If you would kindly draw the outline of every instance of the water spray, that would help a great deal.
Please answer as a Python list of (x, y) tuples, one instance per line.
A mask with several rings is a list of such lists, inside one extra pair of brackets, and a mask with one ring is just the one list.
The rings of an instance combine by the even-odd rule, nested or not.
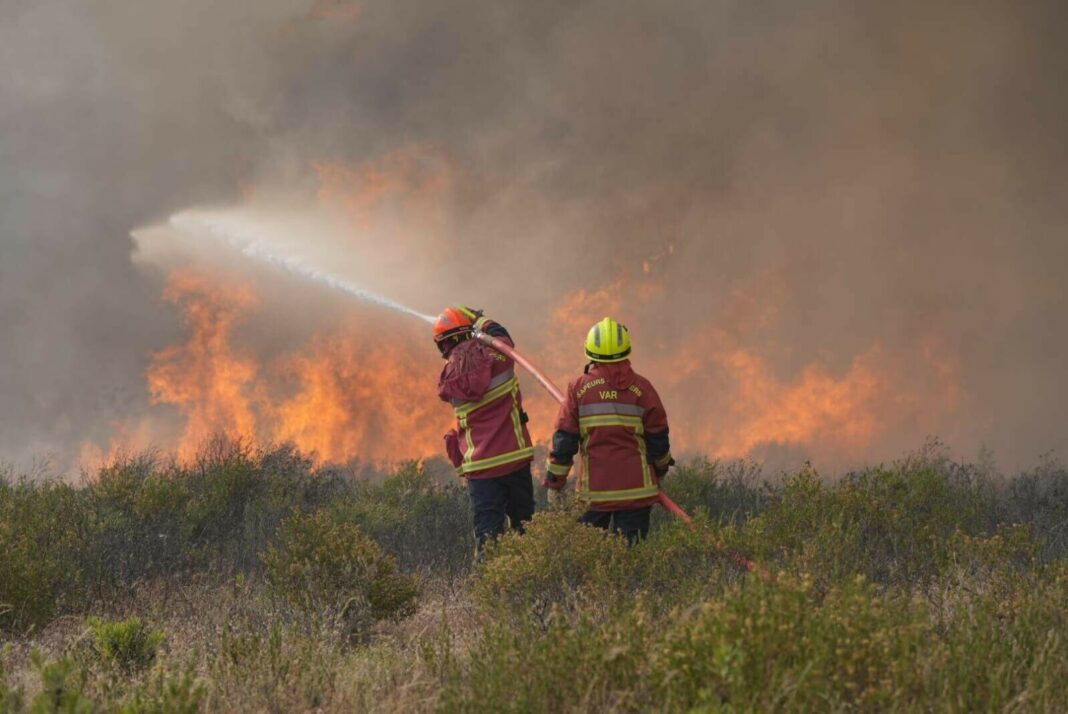
[(432, 324), (435, 318), (346, 280), (339, 278), (296, 257), (281, 255), (273, 252), (260, 240), (256, 226), (238, 218), (199, 212), (189, 211), (173, 215), (169, 220), (170, 225), (183, 233), (208, 236), (217, 239), (246, 256), (364, 301), (399, 312)]
[[(173, 215), (169, 221), (172, 227), (184, 233), (215, 238), (248, 257), (268, 264), (361, 300), (375, 304), (430, 323), (434, 322), (435, 318), (315, 267), (294, 256), (286, 256), (270, 251), (260, 239), (258, 227), (245, 220), (202, 212), (189, 211)], [(476, 337), (492, 348), (511, 358), (532, 374), (558, 403), (563, 404), (566, 400), (560, 389), (532, 363), (506, 343), (485, 333), (475, 332)], [(658, 502), (669, 512), (693, 528), (694, 524), (688, 514), (662, 491), (658, 489)], [(756, 566), (745, 560), (744, 566), (751, 571)]]

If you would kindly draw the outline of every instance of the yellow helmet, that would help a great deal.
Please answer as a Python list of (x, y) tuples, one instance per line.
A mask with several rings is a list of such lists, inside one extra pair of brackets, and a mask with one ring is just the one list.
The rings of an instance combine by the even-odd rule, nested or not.
[(586, 356), (592, 361), (604, 363), (620, 362), (628, 358), (631, 351), (631, 341), (629, 333), (626, 327), (610, 317), (605, 317), (590, 328), (586, 338), (585, 349)]

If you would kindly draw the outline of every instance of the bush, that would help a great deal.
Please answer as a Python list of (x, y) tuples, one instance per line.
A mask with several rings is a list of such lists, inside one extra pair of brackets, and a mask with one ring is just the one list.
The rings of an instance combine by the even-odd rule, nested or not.
[(1068, 555), (1068, 468), (1052, 458), (1046, 458), (1040, 465), (1016, 478), (1008, 485), (1002, 517), (1008, 522), (1025, 523), (1032, 525), (1036, 539), (1042, 543), (1042, 555), (1044, 559), (1062, 558)]
[(433, 482), (420, 464), (411, 461), (380, 483), (361, 482), (356, 484), (353, 495), (338, 505), (338, 513), (356, 523), (388, 552), (395, 557), (402, 568), (452, 576), (465, 572), (470, 567), (474, 545), (469, 500), (466, 490), (453, 483), (440, 484)]
[(85, 692), (87, 683), (85, 674), (69, 657), (54, 661), (49, 661), (39, 652), (35, 651), (32, 656), (33, 664), (39, 675), (42, 683), (42, 691), (32, 700), (31, 711), (35, 713), (61, 712), (65, 714), (90, 714), (98, 709)]
[(9, 655), (9, 647), (0, 648), (0, 714), (8, 714), (22, 710), (24, 695), (22, 689), (16, 685), (11, 684), (8, 679), (7, 668), (7, 662)]
[(205, 686), (197, 680), (191, 668), (187, 669), (174, 673), (159, 669), (154, 670), (148, 680), (135, 687), (115, 709), (122, 714), (194, 714), (200, 711), (205, 697)]
[(18, 631), (47, 624), (58, 612), (83, 606), (91, 598), (89, 587), (93, 524), (84, 491), (56, 482), (31, 483), (27, 481), (11, 483), (0, 480), (0, 614), (0, 629)]
[(923, 689), (922, 674), (915, 662), (929, 642), (923, 610), (908, 600), (898, 597), (880, 597), (872, 585), (859, 578), (831, 589), (821, 597), (808, 579), (784, 579), (770, 584), (754, 579), (702, 604), (700, 608), (676, 620), (654, 656), (660, 695), (668, 709), (715, 708), (724, 706), (744, 710), (878, 710), (921, 697)]
[(988, 512), (994, 508), (987, 493), (956, 482), (946, 474), (930, 467), (912, 471), (874, 469), (849, 476), (836, 487), (827, 486), (811, 468), (789, 478), (769, 506), (745, 525), (745, 540), (758, 561), (812, 574), (827, 582), (862, 574), (876, 583), (921, 585), (944, 571), (953, 560), (952, 537), (958, 531), (974, 535), (986, 534)]
[(444, 680), (438, 708), (445, 712), (541, 712), (664, 711), (663, 706), (653, 698), (651, 690), (650, 646), (654, 638), (655, 625), (643, 611), (643, 602), (630, 603), (611, 613), (607, 620), (580, 617), (570, 622), (558, 618), (543, 629), (530, 623), (512, 624), (491, 624)]
[(240, 616), (229, 619), (224, 624), (216, 647), (209, 657), (208, 666), (211, 686), (210, 695), (220, 709), (236, 711), (305, 711), (319, 709), (333, 692), (339, 668), (339, 654), (333, 638), (322, 637), (320, 631), (302, 632), (300, 628), (286, 627), (268, 617), (259, 617), (259, 612), (254, 616)]
[[(764, 508), (770, 498), (771, 487), (763, 481), (761, 467), (753, 462), (741, 460), (728, 462), (701, 460), (697, 460), (673, 468), (663, 482), (664, 491), (691, 515), (705, 514), (711, 521), (740, 523)], [(654, 524), (663, 524), (671, 521), (674, 517), (658, 508), (654, 512)]]
[(101, 662), (128, 672), (142, 669), (152, 664), (165, 637), (162, 631), (149, 629), (139, 617), (133, 617), (119, 621), (108, 621), (98, 617), (91, 617), (87, 621), (93, 640), (95, 654)]
[(363, 636), (372, 622), (384, 619), (398, 619), (414, 613), (419, 588), (412, 578), (398, 572), (395, 561), (353, 523), (339, 520), (330, 512), (323, 510), (310, 514), (295, 514), (283, 523), (278, 543), (270, 547), (264, 557), (266, 579), (271, 593), (306, 615), (322, 615), (343, 620), (354, 636)]
[(485, 561), (474, 587), (476, 597), (484, 606), (505, 617), (532, 617), (543, 626), (548, 624), (554, 615), (608, 607), (627, 577), (628, 551), (625, 539), (579, 523), (574, 511), (551, 511), (536, 514), (527, 526), (525, 535), (509, 533), (487, 546)]

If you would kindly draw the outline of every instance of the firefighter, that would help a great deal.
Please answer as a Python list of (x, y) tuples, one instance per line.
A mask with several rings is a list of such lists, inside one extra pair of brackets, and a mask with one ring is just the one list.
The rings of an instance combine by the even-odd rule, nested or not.
[(446, 451), (458, 475), (466, 479), (473, 510), (474, 531), (480, 554), (487, 539), (500, 535), (508, 526), (522, 533), (524, 523), (532, 518), (535, 507), (531, 466), (534, 450), (526, 424), (528, 420), (522, 406), (522, 398), (513, 360), (472, 338), (476, 329), (513, 344), (507, 329), (466, 306), (453, 306), (443, 311), (434, 324), (434, 341), (446, 362), (438, 384), (439, 398), (452, 404), (458, 426), (445, 434)]
[(589, 361), (583, 375), (568, 386), (566, 403), (560, 409), (544, 482), (546, 488), (560, 490), (565, 486), (576, 454), (581, 452), (583, 462), (576, 489), (577, 497), (588, 507), (581, 522), (623, 534), (631, 544), (646, 537), (649, 529), (651, 507), (658, 499), (658, 484), (674, 462), (671, 456), (667, 416), (660, 398), (650, 382), (633, 370), (630, 363), (631, 339), (627, 328), (612, 318), (606, 317), (592, 327), (586, 337), (585, 352)]

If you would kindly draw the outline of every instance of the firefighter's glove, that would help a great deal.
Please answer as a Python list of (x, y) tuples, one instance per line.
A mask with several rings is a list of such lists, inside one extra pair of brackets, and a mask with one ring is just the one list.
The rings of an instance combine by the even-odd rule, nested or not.
[(659, 480), (663, 480), (666, 476), (671, 466), (675, 465), (675, 459), (670, 457), (666, 464), (662, 466), (658, 466), (654, 467), (654, 470), (658, 479)]
[(559, 491), (563, 489), (566, 485), (567, 478), (564, 476), (558, 476), (548, 472), (542, 482), (542, 486), (549, 490)]
[(459, 468), (463, 462), (463, 454), (459, 445), (459, 434), (454, 428), (444, 434), (445, 450), (450, 461), (455, 468)]

